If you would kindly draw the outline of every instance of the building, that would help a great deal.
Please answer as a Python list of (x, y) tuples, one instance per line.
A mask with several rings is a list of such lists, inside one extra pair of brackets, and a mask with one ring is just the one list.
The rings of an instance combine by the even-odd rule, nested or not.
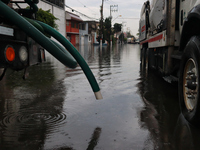
[(70, 12), (66, 11), (66, 15), (65, 13), (66, 19), (66, 36), (69, 41), (74, 45), (78, 45), (79, 43), (79, 29), (80, 23), (84, 22), (83, 21), (79, 16)]
[(80, 23), (79, 32), (79, 45), (84, 45), (90, 43), (91, 43), (91, 37), (88, 33), (88, 22), (84, 21)]
[[(65, 36), (66, 30), (65, 23), (66, 25), (65, 20), (65, 0), (40, 0), (38, 4), (37, 3), (38, 8), (40, 8), (46, 11), (46, 10), (50, 10), (50, 14), (51, 13), (57, 18), (59, 19), (57, 20), (56, 21), (57, 26), (58, 24), (58, 29), (60, 33), (64, 36)], [(28, 5), (26, 3), (18, 3), (21, 8), (26, 8)], [(11, 0), (13, 1), (17, 1), (19, 2), (19, 0)], [(17, 6), (13, 4), (13, 7), (17, 7)]]
[(87, 21), (88, 23), (88, 34), (90, 35), (91, 39), (91, 44), (97, 43), (97, 38), (99, 34), (98, 32), (99, 30), (99, 22), (95, 21)]
[(38, 8), (40, 8), (44, 10), (50, 10), (51, 13), (57, 18), (59, 19), (57, 20), (56, 21), (57, 26), (58, 24), (58, 29), (61, 34), (65, 37), (66, 35), (65, 36), (66, 30), (65, 14), (65, 0), (39, 0), (41, 1), (37, 4)]

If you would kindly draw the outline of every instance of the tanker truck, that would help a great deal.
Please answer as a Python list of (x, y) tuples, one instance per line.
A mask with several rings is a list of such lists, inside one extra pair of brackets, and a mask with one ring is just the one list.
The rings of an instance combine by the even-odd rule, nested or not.
[(139, 26), (139, 37), (141, 52), (141, 65), (145, 70), (150, 69), (156, 70), (166, 81), (171, 82), (176, 82), (178, 85), (178, 91), (180, 107), (182, 113), (186, 119), (191, 123), (196, 125), (200, 125), (200, 0), (147, 0), (144, 4), (141, 10)]
[[(37, 4), (39, 3), (39, 0), (18, 0), (20, 1), (12, 0), (0, 0), (0, 81), (4, 76), (8, 68), (15, 71), (24, 70), (24, 74), (23, 78), (27, 78), (26, 77), (27, 68), (42, 62), (45, 61), (45, 51), (47, 51), (52, 55), (64, 65), (70, 68), (75, 68), (79, 64), (86, 76), (97, 99), (102, 99), (100, 89), (94, 76), (92, 72), (87, 64), (83, 58), (76, 49), (66, 38), (53, 28), (46, 24), (42, 22), (36, 20), (36, 14), (38, 10)], [(19, 4), (24, 4), (29, 6), (26, 8), (21, 8)], [(12, 5), (17, 6), (12, 8)]]

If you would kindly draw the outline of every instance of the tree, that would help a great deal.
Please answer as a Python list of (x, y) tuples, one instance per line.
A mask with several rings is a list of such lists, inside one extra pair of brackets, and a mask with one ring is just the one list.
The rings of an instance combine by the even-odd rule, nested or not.
[[(99, 43), (100, 41), (101, 38), (103, 43), (105, 42), (103, 34), (104, 33), (103, 20), (104, 20), (103, 17), (103, 6), (104, 0), (102, 0), (102, 5), (100, 7), (100, 13), (101, 15), (99, 29), (99, 36), (97, 40), (98, 40)], [(103, 39), (102, 40), (102, 38), (103, 38)]]
[(55, 21), (59, 19), (57, 18), (52, 14), (51, 15), (50, 10), (45, 11), (40, 8), (37, 13), (36, 16), (36, 20), (38, 20), (45, 23), (49, 25), (57, 30), (58, 30), (58, 26)]
[(109, 41), (107, 42), (110, 43), (110, 37), (112, 33), (111, 32), (111, 18), (109, 17), (110, 18), (106, 18), (104, 24), (104, 34), (105, 40)]
[(129, 30), (128, 32), (127, 30), (126, 35), (127, 33), (127, 37), (131, 37), (132, 36)]
[(121, 44), (124, 40), (124, 33), (122, 32), (119, 36), (119, 41), (121, 41)]
[(115, 34), (116, 32), (120, 32), (122, 27), (122, 24), (115, 23), (114, 26), (114, 30)]

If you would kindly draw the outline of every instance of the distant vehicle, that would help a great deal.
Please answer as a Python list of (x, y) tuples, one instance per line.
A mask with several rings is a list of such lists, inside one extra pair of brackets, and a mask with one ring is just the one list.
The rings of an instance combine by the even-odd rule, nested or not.
[(127, 39), (127, 43), (130, 44), (135, 44), (135, 38), (134, 37), (130, 37), (128, 38)]
[(138, 44), (140, 43), (138, 38), (137, 40), (136, 38), (135, 43)]
[(144, 4), (141, 10), (140, 21), (140, 32), (139, 39), (141, 47), (141, 65), (146, 68), (157, 70), (168, 82), (178, 81), (180, 105), (182, 113), (186, 119), (190, 122), (194, 124), (200, 124), (200, 27), (200, 0), (147, 0)]

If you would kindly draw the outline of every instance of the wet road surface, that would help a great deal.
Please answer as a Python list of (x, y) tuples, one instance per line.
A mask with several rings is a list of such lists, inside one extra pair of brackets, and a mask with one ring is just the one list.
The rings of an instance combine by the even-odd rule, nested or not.
[(104, 99), (102, 100), (96, 100), (88, 82), (80, 67), (73, 69), (66, 68), (51, 56), (47, 54), (47, 62), (29, 69), (29, 77), (25, 82), (22, 78), (23, 72), (8, 73), (0, 83), (0, 149), (11, 150), (104, 150), (189, 150), (198, 149), (200, 145), (199, 129), (192, 126), (185, 121), (179, 110), (177, 87), (165, 82), (154, 73), (150, 72), (147, 73), (140, 68), (140, 54), (139, 45), (119, 45), (112, 48), (103, 47), (101, 51), (98, 47), (79, 47), (79, 51), (91, 68), (100, 86)]

